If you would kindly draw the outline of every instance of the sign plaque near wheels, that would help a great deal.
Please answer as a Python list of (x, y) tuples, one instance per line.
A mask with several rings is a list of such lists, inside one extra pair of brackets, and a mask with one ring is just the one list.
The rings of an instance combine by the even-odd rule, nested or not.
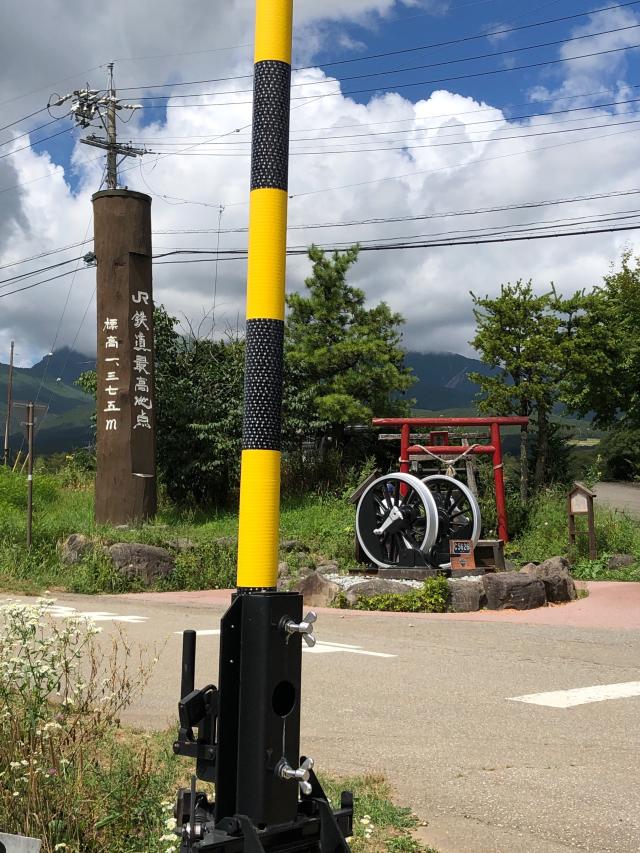
[(450, 540), (450, 548), (451, 568), (452, 572), (457, 571), (466, 571), (476, 568), (474, 553), (474, 544), (472, 540)]

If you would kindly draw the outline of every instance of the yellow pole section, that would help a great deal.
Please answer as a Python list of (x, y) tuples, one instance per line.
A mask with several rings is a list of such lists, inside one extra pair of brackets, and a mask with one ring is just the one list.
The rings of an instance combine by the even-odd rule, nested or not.
[(239, 591), (274, 589), (277, 584), (280, 507), (281, 427), (287, 219), (289, 126), (293, 0), (256, 0), (256, 23), (249, 241), (243, 440), (241, 474), (237, 585)]

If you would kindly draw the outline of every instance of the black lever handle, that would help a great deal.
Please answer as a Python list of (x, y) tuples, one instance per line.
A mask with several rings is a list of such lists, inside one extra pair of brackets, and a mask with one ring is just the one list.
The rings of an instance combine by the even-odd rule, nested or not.
[(183, 635), (182, 662), (181, 667), (181, 682), (180, 699), (184, 698), (194, 690), (196, 657), (196, 630), (184, 630)]

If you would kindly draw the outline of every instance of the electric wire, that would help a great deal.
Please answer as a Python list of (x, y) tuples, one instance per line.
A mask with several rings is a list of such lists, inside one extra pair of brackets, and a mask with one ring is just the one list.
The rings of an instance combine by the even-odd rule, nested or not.
[[(456, 82), (494, 75), (513, 73), (519, 71), (573, 62), (598, 56), (609, 55), (639, 48), (639, 43), (631, 45), (586, 53), (569, 57), (564, 57), (521, 65), (486, 70), (464, 74), (405, 83), (398, 83), (390, 85), (324, 93), (317, 95), (313, 94), (315, 98), (347, 97), (375, 92), (392, 91), (449, 82)], [(251, 105), (253, 101), (221, 101), (223, 102), (179, 104), (169, 103), (157, 105), (145, 104), (142, 108), (146, 110), (200, 108)], [(251, 89), (243, 90), (226, 91), (215, 93), (194, 93), (191, 97), (218, 97), (229, 95), (250, 93)], [(305, 87), (324, 85), (328, 83), (340, 84), (339, 80), (330, 80), (304, 83)], [(312, 95), (292, 96), (291, 101), (305, 100)]]
[[(490, 58), (497, 58), (525, 51), (568, 44), (575, 41), (579, 41), (639, 28), (640, 23), (603, 31), (594, 32), (557, 40), (465, 57), (443, 60), (431, 63), (341, 77), (338, 82), (342, 85), (346, 82), (374, 77), (386, 77), (390, 75), (422, 70)], [(199, 97), (250, 93), (251, 89), (224, 91), (217, 93), (197, 93), (175, 94), (151, 96), (142, 96), (137, 99), (141, 101), (167, 99), (181, 99), (195, 96)], [(291, 88), (335, 84), (336, 80), (326, 79), (319, 81), (309, 81), (293, 83)]]
[[(508, 34), (541, 26), (568, 21), (617, 9), (638, 5), (640, 0), (633, 0), (629, 2), (611, 5), (597, 9), (509, 28), (504, 28), (439, 42), (434, 42), (403, 49), (369, 54), (363, 56), (331, 61), (326, 61), (309, 66), (295, 66), (292, 71), (301, 71), (330, 66), (350, 64), (354, 62), (369, 61), (375, 59), (385, 58), (419, 51), (451, 46), (494, 36), (503, 37)], [(139, 91), (162, 88), (174, 88), (179, 86), (198, 85), (209, 83), (251, 78), (254, 75), (250, 74), (190, 81), (177, 81), (173, 83), (149, 84), (125, 87), (120, 87), (119, 91)]]
[(82, 256), (78, 258), (74, 258), (56, 263), (33, 271), (23, 273), (4, 279), (0, 279), (0, 288), (5, 286), (10, 283), (26, 278), (39, 273), (49, 271), (79, 260), (82, 260)]
[[(459, 135), (467, 132), (469, 128), (500, 123), (506, 125), (527, 119), (553, 117), (578, 112), (593, 111), (618, 106), (625, 106), (640, 103), (640, 98), (633, 98), (620, 101), (612, 101), (580, 107), (525, 114), (506, 118), (502, 116), (498, 118), (467, 122), (463, 124), (462, 128), (434, 124), (429, 126), (387, 131), (377, 131), (369, 133), (337, 134), (331, 134), (314, 137), (290, 137), (291, 144), (303, 142), (322, 142), (326, 140), (343, 139), (357, 140), (371, 137), (392, 136), (425, 133), (436, 130), (440, 136), (447, 130), (454, 130), (452, 134), (443, 134), (449, 136)], [(155, 138), (133, 139), (132, 144), (154, 144), (154, 146), (181, 147), (184, 143), (169, 143)], [(201, 143), (211, 147), (233, 146), (250, 146), (250, 139), (232, 139), (222, 143)], [(555, 125), (588, 120), (592, 116), (585, 116), (565, 120), (544, 123)], [(617, 116), (628, 115), (633, 113), (613, 113)], [(429, 119), (411, 119), (407, 121), (425, 121)], [(500, 108), (493, 108), (494, 113)], [(536, 123), (535, 127), (544, 126)], [(499, 127), (496, 132), (504, 129)], [(183, 137), (192, 139), (195, 137)]]
[(0, 155), (0, 160), (10, 156), (12, 156), (24, 150), (31, 149), (35, 146), (55, 138), (72, 131), (76, 128), (72, 126), (64, 129), (41, 139), (35, 140), (29, 143), (11, 151)]

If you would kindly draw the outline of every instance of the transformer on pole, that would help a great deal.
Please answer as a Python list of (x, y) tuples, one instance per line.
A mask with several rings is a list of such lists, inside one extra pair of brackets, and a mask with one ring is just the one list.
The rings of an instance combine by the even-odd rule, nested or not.
[(345, 838), (352, 834), (352, 795), (343, 792), (340, 808), (334, 813), (314, 773), (312, 759), (300, 756), (300, 717), (302, 641), (313, 647), (315, 613), (304, 614), (301, 594), (277, 591), (280, 501), (281, 427), (292, 25), (292, 0), (257, 0), (247, 303), (245, 384), (238, 557), (237, 593), (222, 620), (218, 685), (194, 690), (195, 634), (188, 631), (184, 634), (179, 733), (173, 750), (196, 759), (196, 777), (215, 784), (215, 803), (196, 790), (196, 781), (178, 793), (175, 815), (182, 853), (249, 850), (253, 853), (349, 853)]

